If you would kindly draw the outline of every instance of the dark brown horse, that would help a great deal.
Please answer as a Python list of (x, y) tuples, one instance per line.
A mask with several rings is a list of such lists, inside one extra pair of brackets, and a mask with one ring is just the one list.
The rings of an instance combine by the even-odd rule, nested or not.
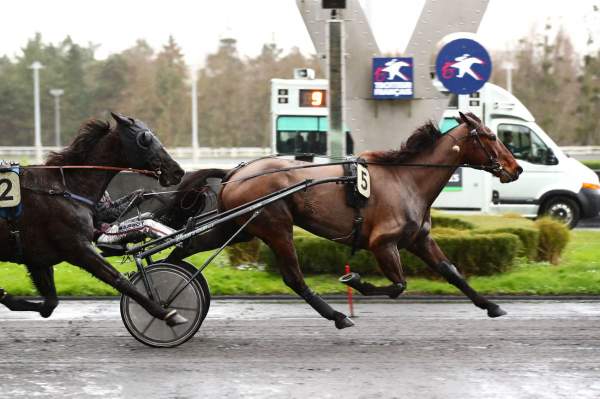
[[(383, 274), (393, 283), (387, 287), (377, 287), (361, 281), (358, 275), (347, 276), (344, 282), (366, 295), (386, 295), (395, 298), (406, 289), (406, 281), (402, 271), (399, 248), (406, 248), (468, 296), (477, 307), (487, 310), (488, 317), (496, 317), (506, 314), (499, 306), (487, 300), (470, 287), (454, 266), (443, 253), (430, 234), (431, 223), (430, 208), (458, 165), (464, 164), (482, 167), (505, 183), (516, 180), (522, 171), (511, 154), (495, 135), (473, 114), (461, 115), (461, 124), (443, 136), (431, 122), (419, 128), (399, 151), (364, 152), (359, 156), (367, 161), (371, 178), (371, 194), (367, 206), (362, 211), (363, 221), (357, 246), (373, 253)], [(247, 232), (263, 240), (275, 253), (284, 282), (326, 319), (334, 321), (337, 328), (351, 327), (354, 323), (343, 314), (334, 310), (305, 284), (293, 243), (292, 227), (297, 225), (317, 235), (352, 245), (355, 210), (345, 204), (345, 188), (339, 184), (326, 184), (316, 186), (270, 205), (247, 228)], [(334, 165), (308, 169), (298, 169), (246, 179), (261, 172), (305, 164), (300, 162), (277, 159), (264, 159), (250, 164), (236, 171), (218, 195), (221, 210), (228, 210), (304, 180), (338, 176), (343, 174), (341, 165)], [(242, 224), (248, 218), (240, 218), (237, 223)], [(414, 166), (416, 164), (442, 167)]]
[(83, 125), (73, 142), (62, 151), (51, 154), (43, 168), (22, 168), (20, 178), (22, 194), (23, 213), (17, 220), (10, 222), (0, 219), (0, 260), (25, 264), (37, 289), (44, 299), (42, 303), (16, 298), (0, 288), (0, 302), (13, 311), (37, 311), (44, 317), (49, 317), (58, 303), (52, 267), (63, 260), (82, 268), (109, 285), (140, 303), (149, 313), (171, 325), (179, 324), (187, 321), (175, 311), (163, 308), (135, 289), (133, 285), (103, 258), (97, 252), (92, 243), (94, 232), (94, 206), (100, 199), (117, 170), (45, 168), (73, 165), (88, 165), (113, 168), (135, 168), (155, 171), (162, 186), (178, 184), (185, 173), (169, 155), (148, 127), (140, 121), (112, 113), (117, 125), (112, 129), (107, 122), (92, 120)]

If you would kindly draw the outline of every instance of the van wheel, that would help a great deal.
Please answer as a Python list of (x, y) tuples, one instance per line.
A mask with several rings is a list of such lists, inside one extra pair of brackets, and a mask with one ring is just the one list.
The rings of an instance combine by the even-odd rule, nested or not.
[(560, 196), (551, 198), (545, 202), (540, 214), (550, 216), (565, 223), (570, 228), (574, 228), (580, 220), (580, 208), (576, 201), (570, 198)]

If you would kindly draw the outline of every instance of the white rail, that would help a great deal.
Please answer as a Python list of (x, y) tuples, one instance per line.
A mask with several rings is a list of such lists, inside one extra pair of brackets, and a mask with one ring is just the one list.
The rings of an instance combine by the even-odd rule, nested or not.
[[(263, 156), (271, 153), (271, 149), (262, 147), (225, 147), (219, 148), (199, 147), (196, 156), (207, 158), (254, 158)], [(36, 154), (36, 147), (32, 146), (0, 146), (0, 160), (4, 157), (10, 157), (35, 158)], [(175, 158), (180, 158), (184, 159), (193, 157), (194, 152), (192, 147), (176, 147), (166, 149)], [(46, 146), (42, 148), (43, 157), (52, 151), (57, 151), (62, 148), (56, 147), (50, 147)]]

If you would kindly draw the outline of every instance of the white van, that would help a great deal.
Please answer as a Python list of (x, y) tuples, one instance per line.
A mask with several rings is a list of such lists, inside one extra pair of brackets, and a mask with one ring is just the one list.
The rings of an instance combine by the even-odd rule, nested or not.
[(492, 129), (512, 152), (524, 171), (517, 181), (504, 185), (487, 173), (467, 168), (459, 169), (448, 185), (433, 204), (435, 208), (460, 211), (478, 211), (488, 213), (500, 213), (511, 212), (534, 218), (545, 213), (562, 219), (573, 228), (581, 218), (596, 217), (600, 211), (600, 184), (598, 176), (590, 169), (578, 161), (566, 155), (536, 123), (534, 117), (516, 97), (502, 88), (487, 82), (481, 90), (470, 95), (453, 96), (440, 124), (442, 132), (448, 131), (458, 123), (453, 118), (458, 115), (458, 110), (465, 112), (472, 112), (481, 118), (485, 125)]

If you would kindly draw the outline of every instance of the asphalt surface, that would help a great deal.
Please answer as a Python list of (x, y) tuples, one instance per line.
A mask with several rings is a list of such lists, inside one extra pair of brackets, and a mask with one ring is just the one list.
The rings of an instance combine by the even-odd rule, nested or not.
[[(209, 314), (198, 334), (189, 342), (175, 349), (155, 349), (144, 346), (130, 337), (121, 322), (116, 301), (64, 301), (51, 319), (42, 320), (32, 314), (14, 313), (0, 308), (0, 398), (60, 397), (147, 398), (531, 398), (600, 398), (600, 301), (569, 301), (503, 302), (502, 306), (510, 315), (497, 319), (488, 319), (483, 312), (468, 303), (363, 302), (356, 305), (356, 327), (339, 331), (300, 302), (214, 301)], [(345, 311), (346, 305), (338, 302), (336, 308)]]
[(576, 227), (577, 228), (600, 228), (600, 215), (598, 216), (593, 218), (585, 219), (581, 220)]

